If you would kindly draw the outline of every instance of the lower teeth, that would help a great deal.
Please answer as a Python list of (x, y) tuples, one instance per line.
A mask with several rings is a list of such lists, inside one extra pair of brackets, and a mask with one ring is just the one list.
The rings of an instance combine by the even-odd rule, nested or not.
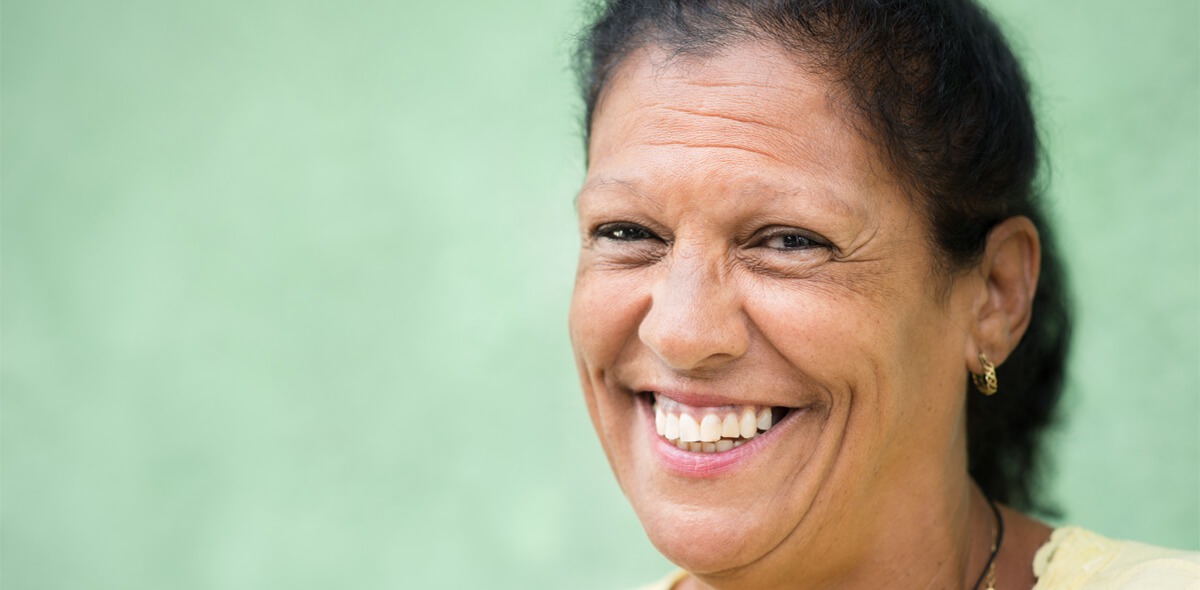
[(727, 451), (742, 445), (748, 441), (745, 439), (723, 439), (716, 442), (686, 442), (679, 440), (669, 440), (669, 442), (682, 450), (693, 452), (714, 453)]

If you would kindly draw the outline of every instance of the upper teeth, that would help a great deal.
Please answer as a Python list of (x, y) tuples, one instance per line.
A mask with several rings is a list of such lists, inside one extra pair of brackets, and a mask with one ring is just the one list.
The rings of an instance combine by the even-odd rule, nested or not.
[(697, 452), (722, 452), (738, 446), (757, 435), (759, 431), (766, 431), (772, 427), (772, 409), (768, 406), (746, 405), (694, 408), (656, 395), (654, 404), (656, 429), (658, 434), (682, 449)]

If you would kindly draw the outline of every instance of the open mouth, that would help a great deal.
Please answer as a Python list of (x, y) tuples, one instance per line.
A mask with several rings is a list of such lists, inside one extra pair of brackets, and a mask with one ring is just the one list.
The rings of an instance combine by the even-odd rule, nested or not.
[(671, 444), (682, 450), (700, 453), (718, 453), (728, 451), (742, 445), (779, 423), (793, 409), (789, 407), (752, 405), (689, 406), (653, 392), (643, 392), (643, 395), (650, 396), (654, 413), (654, 420), (657, 433)]

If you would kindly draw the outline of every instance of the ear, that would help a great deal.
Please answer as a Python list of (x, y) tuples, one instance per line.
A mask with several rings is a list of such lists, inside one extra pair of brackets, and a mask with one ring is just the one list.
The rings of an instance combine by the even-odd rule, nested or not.
[(1010, 218), (996, 225), (989, 233), (983, 257), (975, 271), (983, 286), (978, 292), (974, 302), (974, 315), (973, 338), (968, 341), (967, 365), (972, 372), (979, 373), (983, 371), (978, 358), (982, 352), (996, 365), (1001, 365), (1020, 340), (1029, 325), (1032, 306), (1040, 269), (1040, 241), (1037, 229), (1028, 218), (1021, 216)]

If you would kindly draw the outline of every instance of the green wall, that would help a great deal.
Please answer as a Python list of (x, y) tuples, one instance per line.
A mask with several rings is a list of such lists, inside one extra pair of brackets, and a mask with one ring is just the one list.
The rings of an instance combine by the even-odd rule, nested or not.
[[(571, 201), (583, 171), (567, 54), (579, 11), (572, 1), (436, 3), (297, 1), (9, 0), (2, 14), (2, 445), (0, 573), (5, 588), (440, 588), (623, 587), (655, 577), (670, 566), (650, 548), (609, 474), (580, 400), (564, 325), (576, 248)], [(1200, 11), (1194, 1), (1012, 1), (993, 3), (1034, 75), (1052, 163), (1054, 204), (1080, 305), (1066, 424), (1052, 439), (1058, 464), (1051, 485), (1071, 521), (1116, 536), (1200, 549), (1200, 117)]]

